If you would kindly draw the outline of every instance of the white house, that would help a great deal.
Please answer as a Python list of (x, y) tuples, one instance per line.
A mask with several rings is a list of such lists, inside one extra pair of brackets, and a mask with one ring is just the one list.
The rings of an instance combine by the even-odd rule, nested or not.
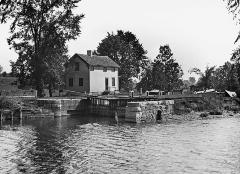
[(65, 66), (66, 69), (65, 74), (66, 89), (69, 90), (81, 92), (86, 92), (88, 93), (93, 92), (97, 92), (112, 91), (119, 90), (119, 80), (118, 75), (119, 65), (113, 61), (113, 60), (106, 56), (98, 56), (92, 55), (91, 51), (87, 51), (87, 55), (81, 54), (76, 54), (71, 57), (68, 62)]

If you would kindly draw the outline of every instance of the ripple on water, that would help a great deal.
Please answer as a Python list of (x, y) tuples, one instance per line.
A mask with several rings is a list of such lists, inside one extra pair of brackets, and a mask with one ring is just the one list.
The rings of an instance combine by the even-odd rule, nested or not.
[(240, 173), (240, 128), (240, 120), (236, 119), (199, 120), (189, 122), (165, 124), (147, 124), (143, 125), (127, 124), (121, 124), (117, 125), (109, 121), (99, 121), (94, 123), (79, 119), (68, 118), (61, 121), (57, 120), (44, 120), (40, 122), (35, 121), (26, 123), (15, 131), (0, 130), (0, 170), (4, 173)]

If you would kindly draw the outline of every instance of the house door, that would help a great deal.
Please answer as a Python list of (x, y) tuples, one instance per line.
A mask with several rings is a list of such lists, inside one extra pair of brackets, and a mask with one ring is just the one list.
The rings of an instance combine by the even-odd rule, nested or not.
[(108, 78), (105, 78), (105, 90), (108, 91)]

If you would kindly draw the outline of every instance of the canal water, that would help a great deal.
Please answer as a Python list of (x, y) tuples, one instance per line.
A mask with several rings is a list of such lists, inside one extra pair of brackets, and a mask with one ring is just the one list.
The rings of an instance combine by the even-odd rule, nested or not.
[(41, 174), (50, 173), (54, 174), (91, 173), (154, 173), (158, 174), (173, 173), (221, 173), (225, 174), (230, 173), (240, 173), (240, 119), (234, 118), (203, 120), (173, 123), (151, 124), (141, 124), (143, 125), (121, 123), (116, 124), (114, 120), (104, 118), (90, 117), (70, 117), (59, 119), (32, 119), (23, 121), (21, 124), (15, 123), (13, 127), (8, 125), (9, 123), (3, 123), (0, 132), (0, 173), (26, 173)]

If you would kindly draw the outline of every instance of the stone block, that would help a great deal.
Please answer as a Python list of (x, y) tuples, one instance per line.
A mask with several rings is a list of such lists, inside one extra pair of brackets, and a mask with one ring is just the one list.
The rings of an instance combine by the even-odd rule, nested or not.
[(141, 113), (142, 112), (132, 112), (126, 111), (126, 117), (137, 117), (135, 116)]
[(136, 121), (137, 123), (136, 118), (130, 117), (125, 117), (125, 121), (127, 122), (131, 122), (136, 123)]
[(173, 109), (172, 105), (174, 104), (174, 101), (170, 100), (166, 101), (165, 100), (163, 101), (155, 101), (137, 102), (132, 102), (128, 103), (128, 107), (126, 107), (126, 116), (125, 114), (126, 121), (129, 120), (134, 120), (138, 123), (143, 122), (155, 122), (156, 120), (156, 116), (158, 111), (161, 110), (162, 114), (166, 114), (171, 113), (171, 112)]
[(128, 102), (127, 106), (130, 107), (139, 107), (140, 105), (140, 103), (138, 102)]
[(141, 112), (143, 110), (139, 107), (128, 107), (125, 109), (129, 112)]

